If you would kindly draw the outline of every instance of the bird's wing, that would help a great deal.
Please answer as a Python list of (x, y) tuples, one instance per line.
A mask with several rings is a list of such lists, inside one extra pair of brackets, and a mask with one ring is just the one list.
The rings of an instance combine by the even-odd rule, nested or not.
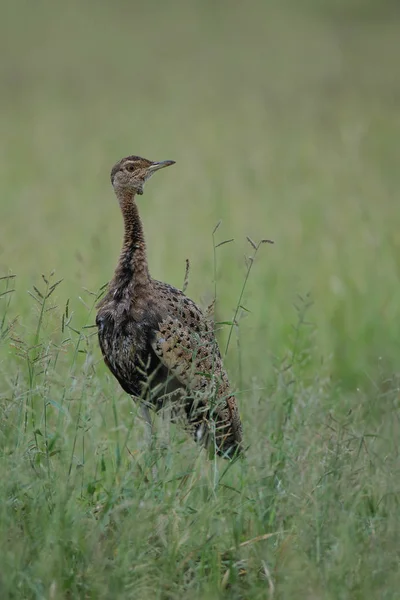
[(226, 372), (223, 367), (222, 360), (214, 334), (207, 328), (205, 332), (196, 331), (182, 323), (180, 319), (168, 316), (159, 324), (151, 347), (161, 362), (180, 383), (191, 392), (204, 392), (203, 398), (209, 410), (213, 409), (219, 427), (225, 428), (225, 437), (237, 444), (241, 442), (241, 424), (235, 398), (232, 394)]
[(221, 359), (215, 339), (208, 335), (204, 338), (198, 333), (182, 323), (179, 319), (167, 316), (159, 325), (155, 333), (155, 338), (152, 343), (152, 348), (160, 360), (181, 384), (191, 390), (201, 390), (206, 387), (212, 375), (218, 376), (221, 369)]

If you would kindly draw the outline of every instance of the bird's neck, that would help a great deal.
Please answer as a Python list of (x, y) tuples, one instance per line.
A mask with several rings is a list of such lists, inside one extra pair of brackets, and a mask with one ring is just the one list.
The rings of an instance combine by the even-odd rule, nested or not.
[(134, 286), (141, 287), (147, 286), (150, 281), (144, 235), (142, 224), (136, 202), (134, 193), (129, 191), (124, 190), (117, 194), (124, 221), (124, 233), (123, 244), (119, 260), (114, 279), (115, 283), (120, 283), (124, 284), (133, 283)]

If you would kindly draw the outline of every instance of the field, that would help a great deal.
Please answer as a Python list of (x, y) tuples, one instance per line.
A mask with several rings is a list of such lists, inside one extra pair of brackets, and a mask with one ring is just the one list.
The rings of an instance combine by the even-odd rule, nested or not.
[[(0, 30), (2, 108), (0, 120), (0, 599), (228, 599), (386, 600), (400, 597), (399, 438), (400, 274), (399, 142), (400, 128), (400, 10), (393, 1), (289, 0), (134, 2), (129, 1), (4, 2)], [(139, 200), (153, 276), (182, 288), (187, 257), (190, 261), (188, 295), (205, 307), (216, 294), (216, 321), (231, 323), (238, 305), (237, 324), (222, 326), (218, 334), (223, 351), (232, 332), (225, 363), (240, 403), (247, 453), (234, 464), (208, 457), (181, 429), (172, 427), (170, 446), (147, 447), (144, 424), (132, 399), (123, 393), (102, 362), (94, 326), (96, 297), (113, 272), (121, 245), (122, 221), (108, 176), (113, 163), (131, 153), (155, 160), (174, 159), (178, 164), (154, 177)], [(249, 239), (274, 241), (255, 250)], [(154, 423), (162, 438), (160, 418)]]

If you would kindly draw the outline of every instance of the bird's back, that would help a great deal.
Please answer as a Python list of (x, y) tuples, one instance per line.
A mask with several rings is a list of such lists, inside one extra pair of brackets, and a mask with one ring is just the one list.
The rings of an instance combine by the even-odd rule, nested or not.
[(161, 282), (154, 281), (155, 296), (159, 298), (160, 305), (164, 306), (163, 314), (165, 315), (155, 331), (155, 338), (151, 346), (160, 361), (185, 389), (188, 396), (193, 401), (189, 403), (190, 411), (190, 420), (195, 423), (206, 423), (208, 432), (212, 423), (215, 425), (215, 438), (220, 452), (231, 452), (240, 448), (242, 440), (242, 427), (236, 401), (231, 389), (214, 332), (214, 324), (211, 318), (205, 315), (197, 305), (179, 290)]

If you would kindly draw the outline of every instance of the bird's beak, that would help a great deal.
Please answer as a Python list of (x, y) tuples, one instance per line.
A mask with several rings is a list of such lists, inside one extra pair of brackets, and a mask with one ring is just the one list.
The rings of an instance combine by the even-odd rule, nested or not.
[(174, 162), (176, 161), (168, 160), (164, 160), (166, 161), (156, 162), (152, 163), (148, 168), (148, 173), (152, 174), (160, 169), (170, 166), (176, 163)]

